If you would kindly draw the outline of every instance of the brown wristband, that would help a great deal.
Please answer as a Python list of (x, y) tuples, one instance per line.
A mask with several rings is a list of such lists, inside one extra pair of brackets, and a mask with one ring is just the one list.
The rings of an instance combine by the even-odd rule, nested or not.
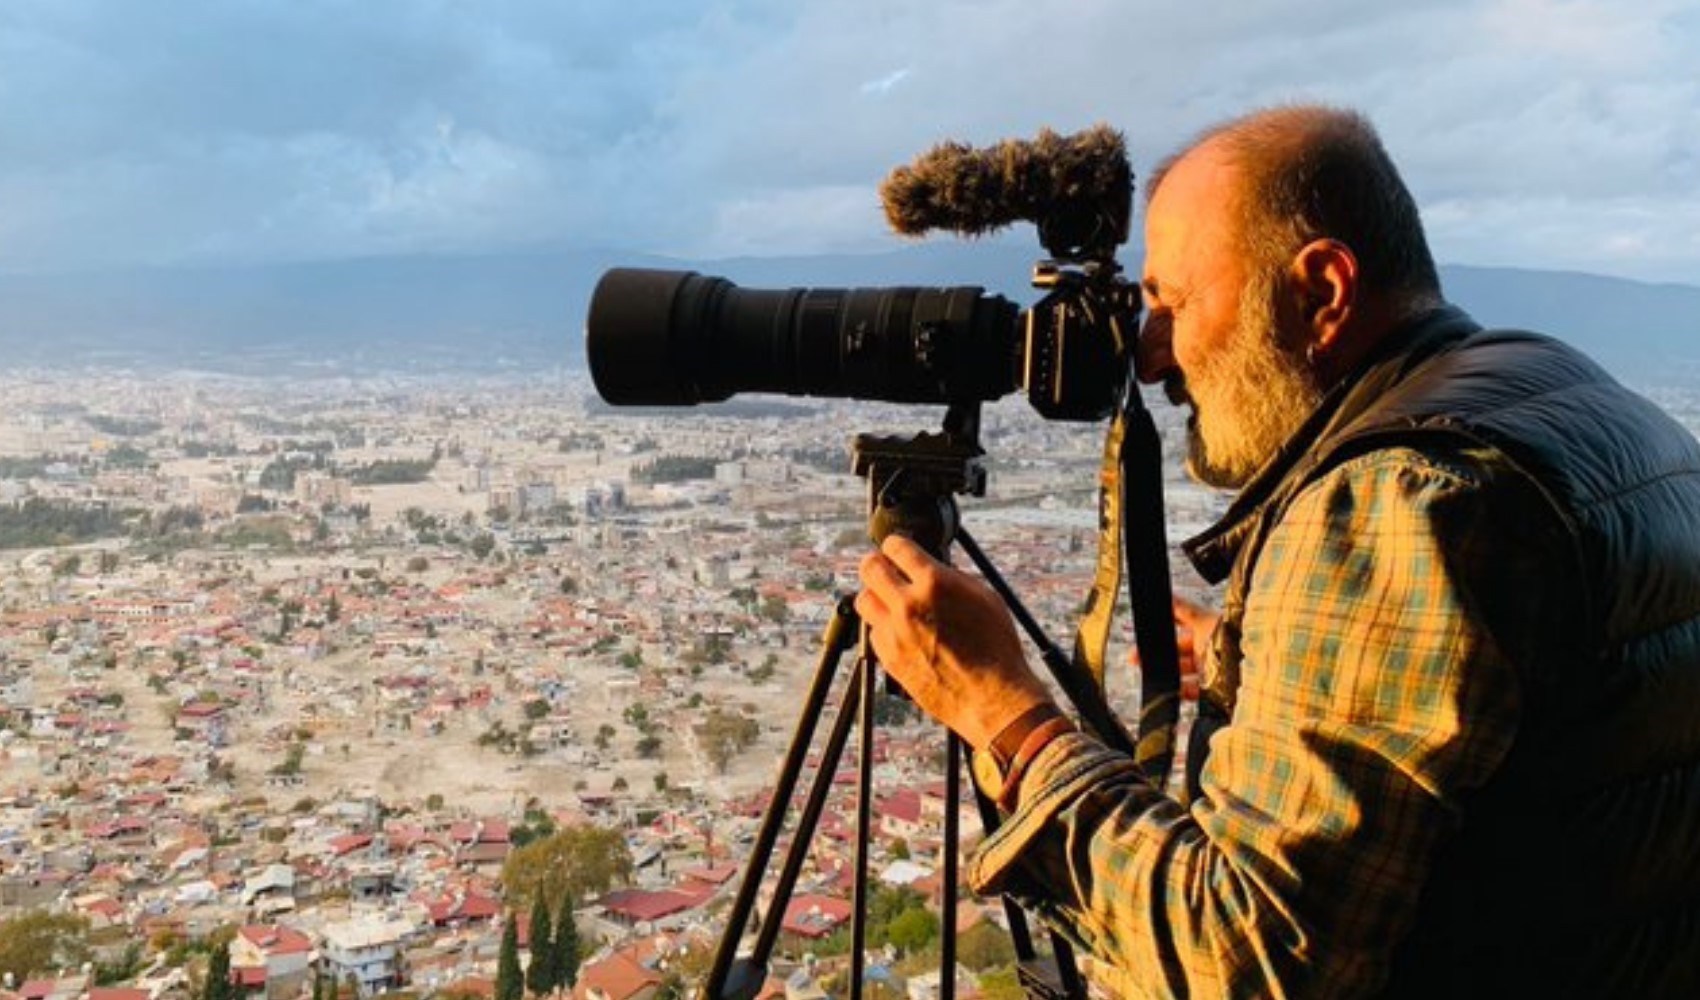
[(1027, 769), (1049, 744), (1059, 736), (1076, 731), (1077, 727), (1071, 719), (1059, 713), (1041, 723), (1026, 736), (1006, 772), (1003, 786), (996, 798), (998, 806), (1006, 812), (1013, 812), (1018, 804), (1020, 785)]
[(1000, 771), (1007, 775), (1018, 753), (1029, 734), (1050, 719), (1062, 717), (1063, 713), (1053, 702), (1043, 701), (1034, 705), (1003, 727), (991, 741), (986, 748), (998, 765)]

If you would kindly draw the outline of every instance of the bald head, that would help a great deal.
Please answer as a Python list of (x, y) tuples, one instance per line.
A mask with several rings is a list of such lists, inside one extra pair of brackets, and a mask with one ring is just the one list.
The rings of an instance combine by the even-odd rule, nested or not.
[(1232, 193), (1225, 192), (1226, 207), (1238, 229), (1241, 247), (1253, 268), (1275, 266), (1314, 239), (1333, 239), (1347, 246), (1358, 260), (1363, 292), (1412, 309), (1433, 305), (1440, 297), (1439, 280), (1414, 201), (1370, 122), (1357, 112), (1318, 105), (1295, 105), (1263, 110), (1217, 125), (1153, 170), (1147, 183), (1147, 200), (1154, 199), (1178, 162), (1200, 157), (1226, 166)]

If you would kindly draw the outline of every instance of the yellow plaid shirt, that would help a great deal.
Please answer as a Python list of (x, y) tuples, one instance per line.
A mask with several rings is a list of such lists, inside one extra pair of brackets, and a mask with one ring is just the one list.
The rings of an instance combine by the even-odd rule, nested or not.
[(1539, 628), (1540, 607), (1504, 597), (1551, 572), (1528, 524), (1543, 517), (1521, 480), (1493, 454), (1455, 448), (1378, 450), (1348, 461), (1305, 487), (1269, 534), (1247, 584), (1238, 696), (1230, 722), (1213, 736), (1196, 801), (1183, 804), (1138, 778), (1130, 761), (1082, 733), (1057, 740), (1039, 757), (1022, 786), (1019, 807), (973, 857), (968, 876), (976, 891), (1011, 893), (1090, 952), (1098, 981), (1125, 996), (1351, 996), (1372, 993), (1386, 984), (1393, 947), (1411, 924), (1436, 846), (1461, 822), (1464, 799), (1493, 775), (1516, 733), (1520, 702), (1517, 672), (1495, 638)]

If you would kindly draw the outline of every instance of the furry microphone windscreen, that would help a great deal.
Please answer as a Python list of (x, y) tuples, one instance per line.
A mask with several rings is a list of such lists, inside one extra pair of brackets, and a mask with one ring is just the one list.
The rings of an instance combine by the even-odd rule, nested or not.
[(984, 235), (1018, 221), (1039, 221), (1061, 207), (1101, 202), (1112, 204), (1125, 201), (1133, 179), (1122, 134), (1103, 124), (1066, 137), (1044, 128), (1033, 141), (1007, 140), (983, 150), (955, 142), (941, 143), (909, 165), (893, 169), (879, 189), (888, 223), (901, 235), (920, 235), (937, 228), (968, 236)]

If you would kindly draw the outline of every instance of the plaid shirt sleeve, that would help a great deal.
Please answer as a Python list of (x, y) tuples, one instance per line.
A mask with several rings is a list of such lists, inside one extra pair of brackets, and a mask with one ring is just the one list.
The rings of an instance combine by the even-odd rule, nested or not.
[[(1518, 723), (1520, 700), (1515, 670), (1494, 637), (1533, 625), (1539, 601), (1505, 600), (1505, 590), (1553, 574), (1543, 546), (1527, 545), (1532, 502), (1507, 503), (1506, 468), (1466, 451), (1437, 458), (1404, 449), (1374, 452), (1348, 462), (1307, 487), (1269, 535), (1247, 592), (1242, 637), (1241, 685), (1232, 720), (1213, 737), (1198, 800), (1184, 806), (1138, 778), (1130, 761), (1080, 733), (1057, 740), (1039, 757), (1023, 784), (1019, 807), (973, 857), (968, 876), (976, 891), (1010, 893), (1088, 950), (1107, 985), (1130, 996), (1352, 996), (1385, 986), (1393, 946), (1410, 924), (1436, 846), (1459, 822), (1461, 797), (1487, 780), (1504, 758)], [(1527, 620), (1484, 623), (1483, 606)]]

